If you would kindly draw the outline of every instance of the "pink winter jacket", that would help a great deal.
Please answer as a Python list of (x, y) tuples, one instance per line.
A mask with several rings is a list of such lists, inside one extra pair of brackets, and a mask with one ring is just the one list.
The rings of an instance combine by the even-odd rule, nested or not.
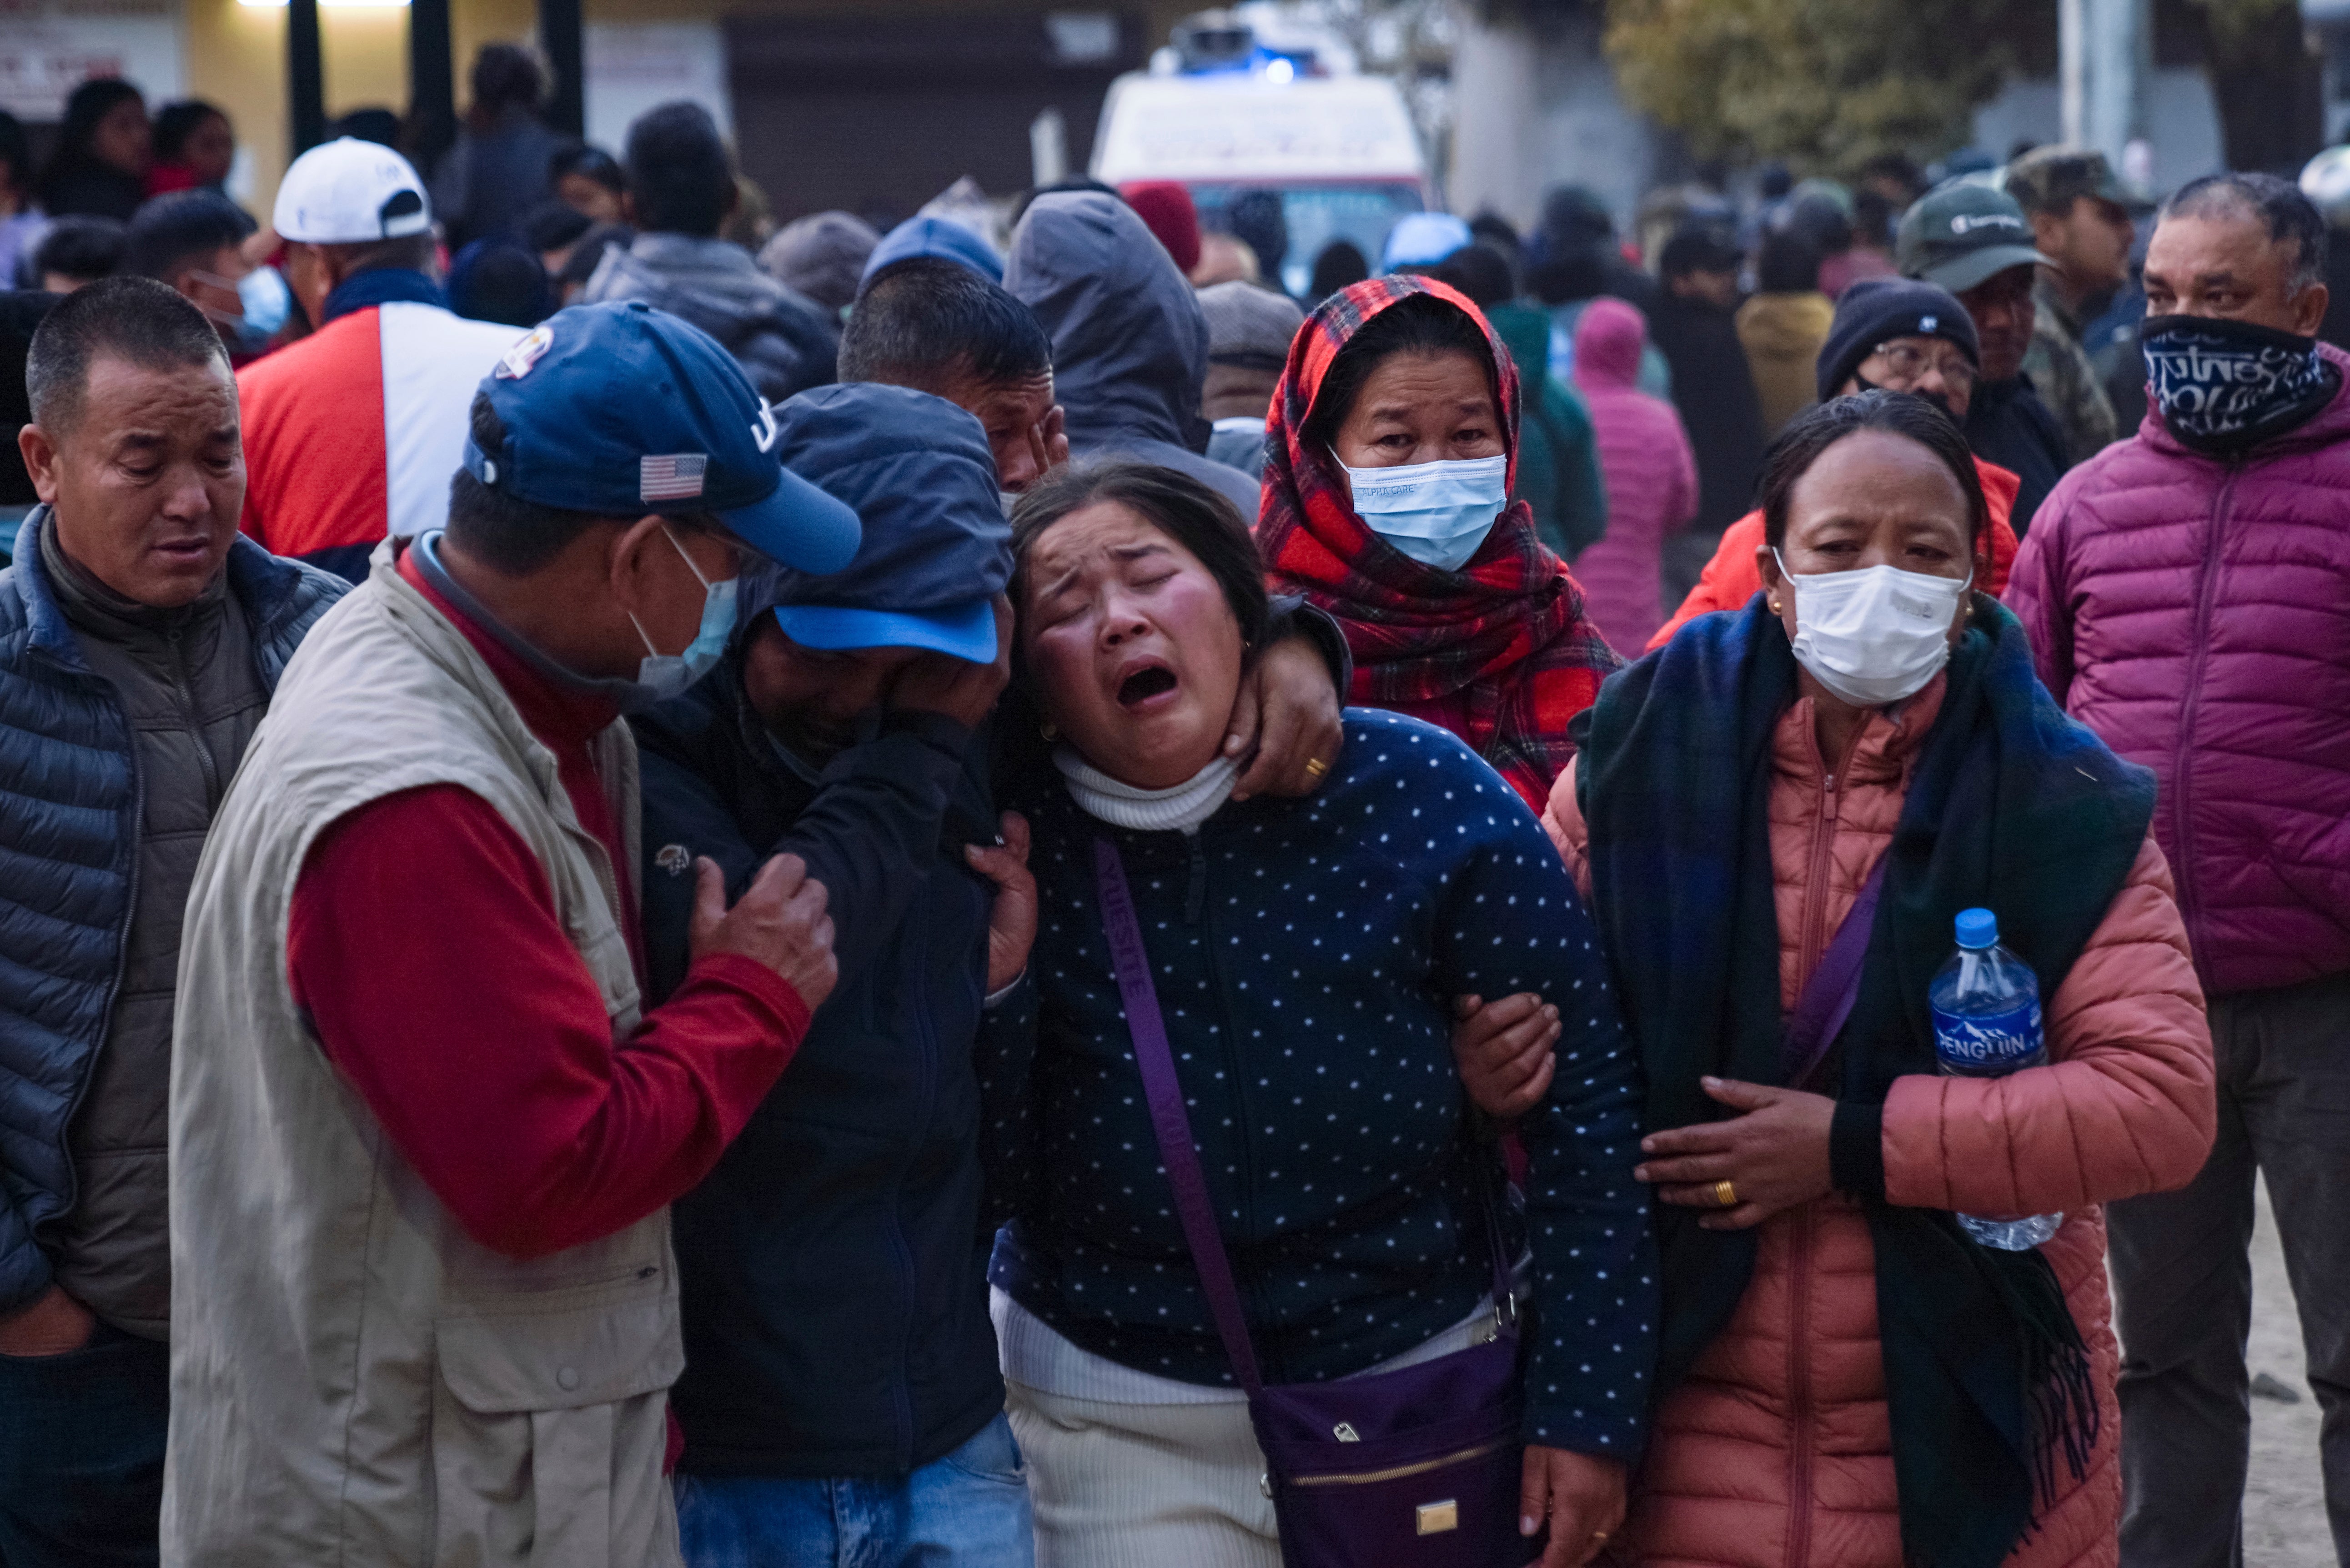
[(1698, 506), (1697, 477), (1690, 446), (1673, 404), (1638, 391), (1636, 385), (1647, 337), (1645, 319), (1635, 306), (1604, 296), (1586, 306), (1575, 326), (1573, 375), (1591, 415), (1607, 503), (1607, 534), (1576, 556), (1573, 567), (1594, 620), (1612, 647), (1627, 658), (1637, 658), (1662, 621), (1660, 554), (1663, 539), (1687, 526)]
[[(2110, 1328), (2101, 1203), (2188, 1183), (2204, 1163), (2216, 1125), (2211, 1051), (2201, 998), (2161, 852), (2149, 839), (2097, 929), (2043, 1012), (2052, 1064), (1991, 1080), (1913, 1075), (1898, 1079), (1883, 1110), (1882, 1147), (1888, 1201), (1998, 1216), (2062, 1210), (2065, 1221), (2044, 1248), (2091, 1353), (2102, 1419), (2085, 1479), (2056, 1464), (2059, 1494), (2008, 1562), (2016, 1568), (2111, 1568), (2121, 1500), (2116, 1343)], [(1898, 1568), (1902, 1557), (1869, 1229), (1855, 1199), (1834, 1193), (1763, 1222), (1753, 1276), (1729, 1324), (1658, 1409), (1648, 1457), (1635, 1480), (1622, 1556), (1647, 1568)], [(1918, 750), (1943, 696), (1939, 677), (1894, 717), (1875, 716), (1834, 774), (1821, 763), (1810, 701), (1798, 701), (1776, 726), (1768, 815), (1781, 946), (1781, 1008), (1789, 1010), (1892, 835)], [(1543, 821), (1587, 897), (1587, 836), (1570, 768), (1555, 784)]]
[[(2043, 680), (2061, 702), (2120, 755), (2155, 770), (2160, 788), (2154, 830), (2177, 877), (2178, 900), (2206, 989), (2216, 993), (2290, 985), (2350, 971), (2350, 374), (2342, 393), (2317, 418), (2231, 463), (2182, 447), (2151, 411), (2137, 434), (2074, 469), (2043, 503), (2022, 546), (2004, 597), (2030, 633)], [(2350, 373), (2350, 355), (2321, 345), (2327, 359)]]

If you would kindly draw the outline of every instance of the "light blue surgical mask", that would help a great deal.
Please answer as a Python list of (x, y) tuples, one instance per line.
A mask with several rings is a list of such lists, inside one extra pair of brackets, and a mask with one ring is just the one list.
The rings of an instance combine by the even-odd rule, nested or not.
[(235, 286), (241, 300), (245, 328), (258, 339), (265, 340), (283, 327), (290, 314), (291, 292), (280, 273), (273, 266), (261, 266), (248, 274)]
[(714, 583), (706, 578), (665, 524), (661, 530), (705, 590), (705, 601), (698, 635), (680, 655), (661, 655), (632, 612), (629, 616), (647, 649), (634, 685), (637, 690), (622, 701), (623, 711), (637, 711), (681, 695), (717, 666), (724, 652), (737, 620), (737, 577), (729, 577)]
[(1457, 571), (1477, 553), (1507, 502), (1507, 457), (1474, 460), (1443, 460), (1404, 466), (1363, 469), (1341, 466), (1349, 478), (1354, 508), (1367, 528), (1395, 548), (1422, 563), (1444, 571)]

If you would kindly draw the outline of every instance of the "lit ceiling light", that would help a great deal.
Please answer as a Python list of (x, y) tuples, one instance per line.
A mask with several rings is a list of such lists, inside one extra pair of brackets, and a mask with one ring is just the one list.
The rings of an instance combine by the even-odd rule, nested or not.
[[(317, 0), (321, 8), (382, 9), (407, 8), (411, 0)], [(246, 8), (286, 9), (289, 0), (237, 0), (240, 5)]]

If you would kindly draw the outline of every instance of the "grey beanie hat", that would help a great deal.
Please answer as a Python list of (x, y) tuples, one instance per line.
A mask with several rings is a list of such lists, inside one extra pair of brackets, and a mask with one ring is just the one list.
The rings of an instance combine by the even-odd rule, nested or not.
[(879, 242), (880, 234), (867, 223), (846, 212), (829, 211), (797, 219), (780, 229), (759, 252), (758, 264), (769, 275), (831, 309), (844, 308), (854, 302), (867, 257)]
[(1291, 343), (1305, 319), (1302, 308), (1292, 298), (1252, 283), (1234, 280), (1199, 290), (1198, 298), (1209, 329), (1210, 362), (1278, 369), (1285, 364)]

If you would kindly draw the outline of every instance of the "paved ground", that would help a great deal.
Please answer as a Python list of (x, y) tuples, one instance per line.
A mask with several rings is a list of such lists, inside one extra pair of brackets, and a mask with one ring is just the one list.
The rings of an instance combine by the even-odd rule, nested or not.
[(2252, 1374), (2268, 1373), (2303, 1397), (2297, 1405), (2254, 1397), (2252, 1447), (2245, 1516), (2245, 1545), (2247, 1568), (2334, 1568), (2335, 1559), (2324, 1514), (2316, 1449), (2319, 1414), (2303, 1376), (2303, 1358), (2293, 1300), (2264, 1189), (2259, 1199), (2259, 1228), (2253, 1246), (2255, 1307), (2248, 1359)]

